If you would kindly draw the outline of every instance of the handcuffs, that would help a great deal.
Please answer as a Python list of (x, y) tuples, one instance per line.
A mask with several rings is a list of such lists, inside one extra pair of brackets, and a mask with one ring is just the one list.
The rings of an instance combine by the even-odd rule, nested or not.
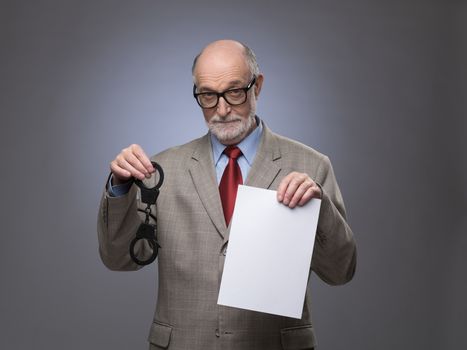
[[(141, 202), (147, 205), (145, 209), (138, 209), (138, 211), (144, 212), (146, 216), (145, 221), (141, 223), (136, 233), (136, 235), (130, 243), (129, 252), (132, 259), (136, 264), (144, 266), (152, 263), (157, 257), (159, 248), (161, 248), (156, 237), (157, 223), (157, 219), (151, 212), (151, 205), (155, 204), (159, 195), (159, 190), (164, 180), (164, 173), (162, 168), (157, 162), (151, 161), (152, 164), (159, 174), (159, 180), (155, 186), (149, 189), (141, 180), (135, 178), (134, 183), (140, 188), (141, 196)], [(140, 260), (137, 256), (134, 250), (136, 243), (141, 240), (146, 240), (153, 251), (151, 255), (147, 260)], [(154, 224), (150, 224), (150, 217), (154, 219)]]

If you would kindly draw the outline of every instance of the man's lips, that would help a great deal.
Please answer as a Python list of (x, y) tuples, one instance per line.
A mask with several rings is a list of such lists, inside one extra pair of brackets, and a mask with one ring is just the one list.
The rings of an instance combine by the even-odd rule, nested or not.
[(232, 123), (241, 122), (241, 120), (231, 120), (227, 121), (216, 121), (213, 123), (220, 124), (228, 124)]

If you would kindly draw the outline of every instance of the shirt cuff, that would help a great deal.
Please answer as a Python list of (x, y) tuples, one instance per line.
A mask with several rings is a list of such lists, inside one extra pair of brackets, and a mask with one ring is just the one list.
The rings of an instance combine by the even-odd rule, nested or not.
[(112, 185), (112, 180), (113, 176), (112, 174), (109, 178), (107, 186), (107, 190), (110, 197), (119, 197), (127, 194), (129, 191), (133, 182), (131, 180), (125, 183), (118, 185)]

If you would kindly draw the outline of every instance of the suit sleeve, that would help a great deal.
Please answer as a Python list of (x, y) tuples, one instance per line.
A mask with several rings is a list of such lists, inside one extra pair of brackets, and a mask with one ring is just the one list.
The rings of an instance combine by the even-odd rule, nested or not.
[(327, 157), (323, 157), (314, 180), (321, 186), (322, 192), (322, 200), (315, 244), (311, 267), (324, 282), (333, 285), (343, 284), (351, 280), (355, 272), (356, 264), (356, 245), (352, 231), (346, 220), (346, 214), (343, 200), (330, 162)]
[[(103, 193), (98, 214), (97, 226), (99, 246), (99, 252), (101, 259), (105, 266), (112, 270), (119, 271), (128, 271), (141, 269), (141, 267), (132, 261), (129, 252), (130, 243), (135, 236), (142, 219), (138, 213), (138, 202), (136, 197), (137, 189), (133, 184), (127, 194), (117, 197), (111, 197), (106, 189)], [(135, 251), (138, 256), (146, 257), (149, 256), (149, 248), (146, 242), (139, 241), (135, 247)]]

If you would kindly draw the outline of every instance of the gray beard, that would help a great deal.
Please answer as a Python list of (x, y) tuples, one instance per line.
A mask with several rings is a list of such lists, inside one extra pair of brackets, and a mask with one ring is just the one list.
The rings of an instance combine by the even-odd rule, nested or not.
[(233, 140), (237, 143), (244, 139), (256, 123), (255, 116), (255, 111), (251, 111), (249, 116), (246, 120), (242, 118), (237, 115), (230, 115), (224, 118), (218, 116), (217, 114), (213, 116), (207, 124), (210, 131), (222, 144), (232, 143)]

